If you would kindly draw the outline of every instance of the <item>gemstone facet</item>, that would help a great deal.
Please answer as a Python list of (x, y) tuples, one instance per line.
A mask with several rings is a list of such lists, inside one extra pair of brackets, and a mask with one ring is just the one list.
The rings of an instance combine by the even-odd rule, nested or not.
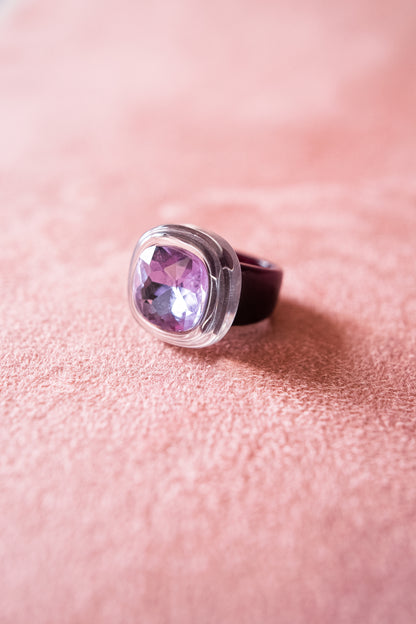
[(189, 331), (198, 325), (204, 313), (209, 293), (209, 279), (207, 267), (203, 261), (194, 254), (186, 250), (171, 246), (157, 246), (153, 245), (143, 250), (138, 258), (132, 283), (134, 304), (144, 317), (159, 328), (165, 331), (177, 333)]

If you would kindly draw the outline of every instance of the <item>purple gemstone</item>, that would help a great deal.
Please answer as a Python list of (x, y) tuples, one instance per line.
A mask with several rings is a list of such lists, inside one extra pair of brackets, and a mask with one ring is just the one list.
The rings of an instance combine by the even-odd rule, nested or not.
[(209, 281), (208, 272), (204, 262), (195, 255), (182, 249), (168, 246), (151, 246), (143, 251), (140, 255), (137, 263), (133, 281), (134, 299), (136, 306), (146, 319), (163, 330), (173, 332), (183, 332), (193, 329), (201, 319), (205, 309), (209, 288)]

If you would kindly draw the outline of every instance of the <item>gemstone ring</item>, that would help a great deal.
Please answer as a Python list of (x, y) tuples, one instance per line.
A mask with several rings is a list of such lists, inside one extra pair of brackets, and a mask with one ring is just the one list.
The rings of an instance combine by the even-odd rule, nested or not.
[(270, 262), (237, 252), (219, 235), (188, 225), (162, 225), (149, 230), (141, 236), (134, 250), (130, 265), (128, 284), (128, 296), (132, 314), (139, 324), (157, 338), (174, 345), (195, 348), (209, 346), (223, 338), (232, 325), (243, 325), (258, 322), (271, 315), (276, 305), (283, 276), (282, 270)]

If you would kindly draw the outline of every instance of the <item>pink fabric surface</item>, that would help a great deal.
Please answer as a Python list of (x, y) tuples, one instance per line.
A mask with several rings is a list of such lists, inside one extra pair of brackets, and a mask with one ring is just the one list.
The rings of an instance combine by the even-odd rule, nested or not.
[[(4, 624), (169, 624), (411, 624), (416, 619), (416, 285), (416, 5), (413, 0), (327, 2), (311, 1), (110, 2), (106, 0), (18, 3), (0, 17), (0, 295), (1, 409), (0, 432), (0, 621)], [(208, 350), (186, 351), (157, 342), (134, 323), (126, 304), (126, 276), (132, 247), (143, 230), (163, 222), (192, 223), (219, 232), (237, 248), (279, 262), (285, 270), (281, 302), (271, 320), (247, 328), (234, 328), (222, 342)]]

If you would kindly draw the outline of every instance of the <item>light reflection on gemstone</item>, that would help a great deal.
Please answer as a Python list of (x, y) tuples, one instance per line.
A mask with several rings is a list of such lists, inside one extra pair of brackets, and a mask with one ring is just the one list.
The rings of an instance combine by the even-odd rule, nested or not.
[(191, 330), (199, 323), (204, 312), (208, 296), (209, 286), (208, 272), (204, 262), (195, 255), (182, 249), (171, 246), (151, 246), (143, 251), (140, 255), (136, 267), (133, 283), (134, 302), (136, 306), (146, 319), (163, 330), (177, 333)]

